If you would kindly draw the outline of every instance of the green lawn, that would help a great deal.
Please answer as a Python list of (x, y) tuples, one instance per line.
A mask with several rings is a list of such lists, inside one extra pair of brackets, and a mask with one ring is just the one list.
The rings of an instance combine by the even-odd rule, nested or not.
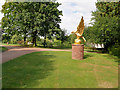
[(11, 44), (1, 43), (0, 41), (0, 45), (4, 45), (11, 46), (20, 46), (20, 44)]
[(3, 64), (2, 71), (3, 75), (3, 80), (2, 82), (3, 88), (117, 88), (118, 86), (118, 60), (115, 56), (114, 58), (110, 56), (107, 54), (89, 53), (85, 53), (84, 58), (86, 59), (82, 60), (72, 60), (71, 57), (72, 52), (58, 51), (46, 51), (42, 52), (36, 52), (22, 56), (10, 61)]
[(0, 53), (2, 51), (3, 52), (9, 49), (6, 48), (1, 46), (0, 47)]

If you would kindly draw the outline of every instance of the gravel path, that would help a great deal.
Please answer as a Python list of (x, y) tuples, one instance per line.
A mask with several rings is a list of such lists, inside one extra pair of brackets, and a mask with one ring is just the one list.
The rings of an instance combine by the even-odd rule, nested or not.
[(11, 46), (1, 45), (4, 47), (8, 48), (8, 50), (2, 53), (2, 63), (6, 62), (13, 59), (26, 54), (34, 52), (43, 51), (72, 51), (70, 50), (55, 49), (51, 49), (37, 48), (28, 48), (17, 46)]

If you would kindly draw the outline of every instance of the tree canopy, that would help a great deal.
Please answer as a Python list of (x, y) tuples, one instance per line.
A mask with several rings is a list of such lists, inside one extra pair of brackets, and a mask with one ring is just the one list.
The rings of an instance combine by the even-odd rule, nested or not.
[(15, 34), (24, 36), (24, 42), (26, 42), (27, 35), (32, 37), (32, 43), (36, 45), (34, 46), (38, 45), (36, 43), (36, 37), (39, 36), (43, 36), (44, 38), (44, 47), (46, 44), (46, 38), (51, 38), (51, 36), (56, 35), (57, 35), (60, 30), (60, 28), (59, 23), (61, 22), (60, 15), (62, 15), (62, 11), (59, 11), (57, 7), (60, 5), (57, 1), (57, 3), (53, 2), (6, 2), (2, 7), (2, 13), (4, 13), (4, 17), (2, 19), (2, 28), (4, 28), (6, 33), (10, 36), (16, 35)]
[(89, 31), (87, 30), (89, 32), (88, 36), (91, 37), (88, 39), (92, 41), (91, 42), (100, 44), (104, 44), (104, 46), (105, 50), (109, 49), (107, 48), (119, 42), (120, 44), (120, 37), (119, 39), (120, 34), (119, 21), (120, 20), (119, 17), (120, 13), (119, 15), (119, 2), (97, 2), (96, 5), (97, 10), (93, 12), (92, 13), (93, 18), (90, 20), (95, 21), (91, 24), (94, 26), (89, 27)]

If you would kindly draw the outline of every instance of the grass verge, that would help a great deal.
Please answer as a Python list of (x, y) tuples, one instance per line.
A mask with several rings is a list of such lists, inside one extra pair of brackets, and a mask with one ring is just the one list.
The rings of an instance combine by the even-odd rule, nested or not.
[(5, 63), (3, 63), (3, 67), (2, 69), (3, 73), (2, 82), (3, 88), (117, 88), (118, 86), (118, 63), (116, 60), (116, 58), (109, 57), (109, 55), (108, 54), (90, 53), (85, 53), (84, 58), (84, 60), (72, 60), (71, 54), (73, 54), (71, 52), (59, 51), (44, 51), (42, 52), (36, 52), (22, 56)]
[(7, 48), (0, 46), (0, 52), (5, 52), (3, 51), (9, 50)]

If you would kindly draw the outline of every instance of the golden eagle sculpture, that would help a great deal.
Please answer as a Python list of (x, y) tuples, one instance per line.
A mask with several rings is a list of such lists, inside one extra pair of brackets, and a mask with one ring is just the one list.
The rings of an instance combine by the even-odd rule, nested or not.
[(80, 38), (81, 38), (85, 41), (83, 42), (86, 42), (85, 38), (82, 36), (84, 29), (84, 20), (82, 15), (81, 21), (78, 26), (77, 29), (77, 31), (74, 31), (70, 33), (75, 33), (75, 34), (77, 37), (77, 39), (75, 39), (75, 44), (81, 44), (81, 42)]

